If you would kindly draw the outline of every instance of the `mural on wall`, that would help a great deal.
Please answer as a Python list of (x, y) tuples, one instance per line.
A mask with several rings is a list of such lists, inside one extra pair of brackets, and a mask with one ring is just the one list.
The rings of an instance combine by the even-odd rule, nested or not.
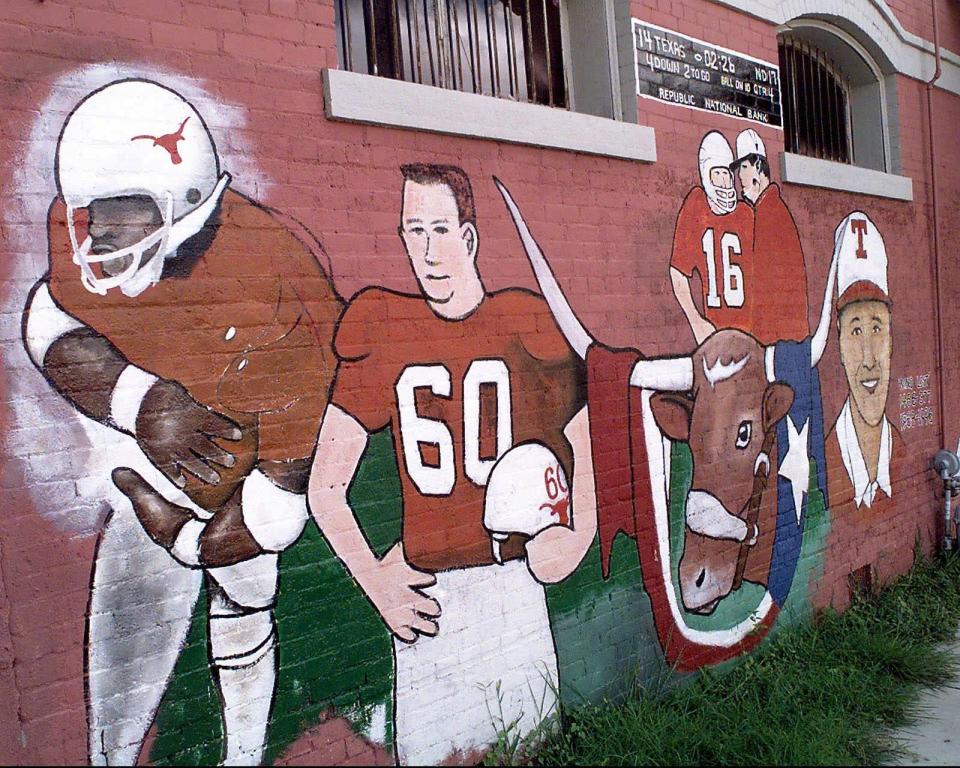
[[(817, 333), (801, 342), (786, 340), (767, 347), (737, 328), (711, 332), (691, 356), (649, 359), (632, 350), (613, 350), (597, 342), (576, 318), (510, 193), (498, 183), (519, 231), (544, 296), (572, 347), (586, 360), (595, 478), (612, 478), (611, 486), (597, 481), (598, 525), (603, 552), (609, 552), (613, 538), (621, 531), (636, 540), (645, 587), (651, 599), (658, 634), (668, 662), (684, 670), (728, 659), (754, 646), (765, 636), (789, 592), (800, 554), (810, 480), (811, 453), (823, 468), (818, 365), (827, 341), (839, 250), (834, 252)], [(677, 571), (673, 571), (669, 514), (671, 440), (691, 443), (694, 473), (684, 503), (684, 545)], [(745, 573), (752, 573), (763, 594), (734, 625), (705, 630), (688, 624), (685, 612), (710, 616), (724, 598), (743, 587)], [(766, 572), (748, 566), (751, 552), (764, 532), (774, 541)], [(766, 493), (774, 470), (784, 493)], [(774, 510), (765, 532), (760, 512), (765, 508)], [(630, 467), (631, 478), (624, 477), (621, 469)], [(720, 461), (726, 474), (716, 472)]]
[[(670, 276), (673, 290), (699, 345), (715, 329), (734, 328), (748, 333), (765, 345), (782, 340), (800, 341), (808, 336), (806, 271), (799, 235), (792, 217), (781, 198), (778, 185), (771, 181), (765, 146), (756, 131), (749, 128), (738, 135), (736, 157), (722, 133), (713, 130), (702, 138), (699, 153), (700, 185), (690, 190), (678, 214), (670, 264)], [(694, 272), (698, 272), (702, 288), (703, 313), (695, 306), (690, 285)], [(736, 180), (740, 183), (740, 197), (737, 193)]]
[[(89, 92), (66, 117), (55, 152), (57, 195), (48, 209), (49, 270), (25, 299), (24, 348), (53, 391), (75, 410), (114, 490), (92, 567), (85, 650), (90, 762), (129, 765), (139, 760), (257, 764), (274, 760), (310, 729), (343, 716), (357, 739), (405, 765), (477, 758), (503, 732), (533, 732), (575, 685), (561, 661), (572, 636), (560, 627), (559, 590), (581, 589), (608, 601), (617, 577), (636, 578), (628, 611), (651, 616), (651, 628), (626, 640), (652, 647), (665, 666), (687, 671), (733, 658), (762, 642), (792, 594), (814, 515), (828, 494), (834, 520), (891, 509), (903, 439), (886, 417), (892, 330), (885, 244), (871, 218), (856, 211), (839, 224), (816, 329), (809, 329), (805, 258), (796, 224), (771, 175), (765, 144), (752, 128), (730, 141), (717, 130), (702, 137), (698, 183), (683, 200), (669, 252), (669, 281), (697, 342), (693, 353), (653, 358), (603, 344), (580, 322), (509, 190), (494, 178), (543, 295), (519, 287), (489, 292), (476, 264), (482, 240), (471, 177), (460, 167), (425, 163), (402, 165), (397, 175), (398, 236), (419, 291), (405, 294), (372, 284), (342, 302), (323, 248), (300, 224), (236, 190), (201, 112), (175, 89), (140, 78), (113, 82)], [(820, 364), (835, 321), (849, 397), (825, 439)], [(563, 621), (588, 621), (574, 610)]]
[[(837, 289), (837, 336), (847, 398), (827, 436), (826, 455), (830, 474), (829, 499), (832, 521), (826, 556), (827, 567), (848, 577), (852, 589), (870, 588), (895, 574), (888, 555), (876, 544), (897, 514), (894, 497), (902, 479), (907, 450), (900, 432), (886, 415), (891, 373), (893, 323), (886, 247), (880, 230), (868, 215), (858, 210), (843, 220), (836, 234), (841, 255)], [(844, 538), (866, 532), (872, 541), (866, 546), (853, 549), (841, 546)], [(842, 583), (831, 598), (842, 606), (847, 600)]]
[(848, 389), (848, 398), (827, 437), (827, 458), (831, 476), (830, 504), (836, 514), (850, 501), (859, 510), (881, 514), (891, 505), (897, 468), (905, 455), (903, 440), (897, 428), (887, 419), (886, 408), (890, 383), (890, 366), (892, 351), (892, 310), (887, 275), (887, 253), (882, 235), (868, 215), (858, 211), (847, 217), (837, 230), (840, 253), (837, 290), (837, 330), (841, 362)]
[[(137, 758), (187, 634), (202, 579), (209, 595), (209, 655), (222, 706), (226, 763), (258, 763), (262, 758), (276, 677), (276, 631), (273, 610), (277, 589), (277, 558), (301, 533), (307, 518), (305, 491), (309, 461), (335, 365), (330, 340), (341, 305), (308, 240), (293, 233), (276, 215), (231, 189), (204, 120), (181, 95), (155, 82), (132, 79), (110, 84), (84, 97), (64, 124), (57, 147), (56, 178), (59, 194), (49, 209), (49, 272), (31, 291), (23, 319), (27, 352), (53, 388), (85, 415), (130, 437), (111, 478), (131, 503), (114, 509), (99, 535), (86, 630), (90, 762), (131, 765)], [(312, 380), (302, 377), (293, 361), (315, 372)]]
[[(481, 242), (470, 180), (461, 169), (448, 166), (404, 165), (399, 235), (422, 293), (413, 296), (370, 287), (353, 298), (340, 321), (334, 343), (340, 366), (320, 431), (310, 484), (310, 503), (318, 526), (392, 632), (395, 667), (394, 732), (397, 759), (404, 764), (434, 764), (455, 752), (466, 756), (496, 740), (498, 726), (527, 733), (554, 710), (558, 668), (543, 584), (562, 580), (577, 567), (593, 540), (596, 528), (590, 467), (590, 444), (580, 394), (581, 366), (552, 322), (544, 299), (522, 289), (488, 292), (475, 265)], [(390, 426), (402, 484), (402, 537), (381, 560), (372, 555), (346, 495), (371, 434)], [(573, 509), (567, 509), (568, 477)]]

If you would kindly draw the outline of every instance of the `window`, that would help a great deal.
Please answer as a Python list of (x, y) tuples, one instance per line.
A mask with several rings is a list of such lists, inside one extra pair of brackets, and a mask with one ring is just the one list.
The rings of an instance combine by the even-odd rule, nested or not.
[(654, 129), (638, 124), (630, 0), (334, 0), (338, 66), (323, 70), (325, 113), (329, 119), (515, 143), (645, 162), (657, 161)]
[(568, 102), (560, 0), (337, 0), (336, 7), (340, 67), (348, 70), (461, 91), (567, 108)]
[(852, 151), (849, 127), (849, 84), (827, 54), (809, 43), (789, 35), (782, 35), (779, 42), (779, 55), (781, 74), (784, 84), (782, 96), (783, 100), (785, 141), (787, 151), (839, 162), (851, 163)]
[(885, 74), (875, 62), (875, 57), (849, 33), (820, 20), (803, 18), (791, 21), (779, 37), (779, 57), (781, 73), (786, 152), (887, 172), (894, 171), (898, 161), (890, 137), (890, 125), (895, 107), (895, 77)]

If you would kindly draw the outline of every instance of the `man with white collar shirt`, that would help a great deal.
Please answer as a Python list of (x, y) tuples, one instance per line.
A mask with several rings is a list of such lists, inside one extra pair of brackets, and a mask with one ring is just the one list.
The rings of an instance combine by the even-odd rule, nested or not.
[[(894, 491), (896, 466), (905, 449), (900, 434), (886, 417), (885, 410), (890, 378), (892, 316), (887, 277), (887, 257), (882, 237), (873, 222), (863, 213), (855, 212), (845, 219), (837, 235), (841, 240), (838, 268), (838, 329), (841, 361), (846, 375), (850, 394), (827, 438), (826, 456), (830, 475), (829, 504), (835, 519), (850, 511), (873, 518), (883, 513), (890, 503)], [(853, 509), (846, 509), (852, 500)]]

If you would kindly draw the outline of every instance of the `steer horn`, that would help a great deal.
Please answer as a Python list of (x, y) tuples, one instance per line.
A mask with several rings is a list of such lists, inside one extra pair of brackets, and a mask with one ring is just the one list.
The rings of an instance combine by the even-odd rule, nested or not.
[(837, 273), (840, 247), (839, 229), (835, 237), (835, 247), (826, 285), (819, 323), (811, 344), (811, 367), (816, 367), (821, 359), (827, 343), (833, 304), (833, 296)]
[(498, 178), (494, 177), (494, 182), (504, 199), (515, 225), (533, 270), (541, 291), (561, 331), (569, 344), (582, 359), (586, 358), (587, 350), (594, 340), (576, 317), (558, 284), (542, 251), (534, 239), (510, 193)]
[(692, 357), (683, 357), (639, 360), (631, 373), (630, 384), (634, 386), (663, 392), (672, 391), (682, 392), (692, 390), (694, 375)]
[[(532, 267), (540, 289), (561, 331), (569, 344), (580, 357), (585, 359), (587, 350), (594, 340), (577, 318), (565, 297), (541, 249), (532, 235), (510, 193), (498, 178), (494, 177), (494, 182), (504, 199)], [(639, 361), (632, 371), (630, 382), (633, 386), (661, 391), (686, 391), (693, 387), (693, 366), (691, 356), (675, 358), (667, 358)]]

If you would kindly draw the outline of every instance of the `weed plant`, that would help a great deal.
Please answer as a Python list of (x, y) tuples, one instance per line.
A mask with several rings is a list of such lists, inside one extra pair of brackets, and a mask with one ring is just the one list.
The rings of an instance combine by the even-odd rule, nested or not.
[(876, 764), (902, 753), (890, 730), (914, 723), (920, 689), (947, 684), (959, 670), (952, 654), (942, 643), (955, 637), (960, 619), (960, 556), (938, 563), (918, 556), (914, 569), (878, 595), (859, 597), (842, 615), (832, 611), (780, 631), (758, 651), (722, 671), (704, 670), (683, 686), (670, 685), (668, 680), (638, 687), (625, 703), (585, 705), (563, 711), (550, 727), (542, 729), (533, 750), (490, 752), (488, 762), (526, 762), (545, 765), (847, 765)]

